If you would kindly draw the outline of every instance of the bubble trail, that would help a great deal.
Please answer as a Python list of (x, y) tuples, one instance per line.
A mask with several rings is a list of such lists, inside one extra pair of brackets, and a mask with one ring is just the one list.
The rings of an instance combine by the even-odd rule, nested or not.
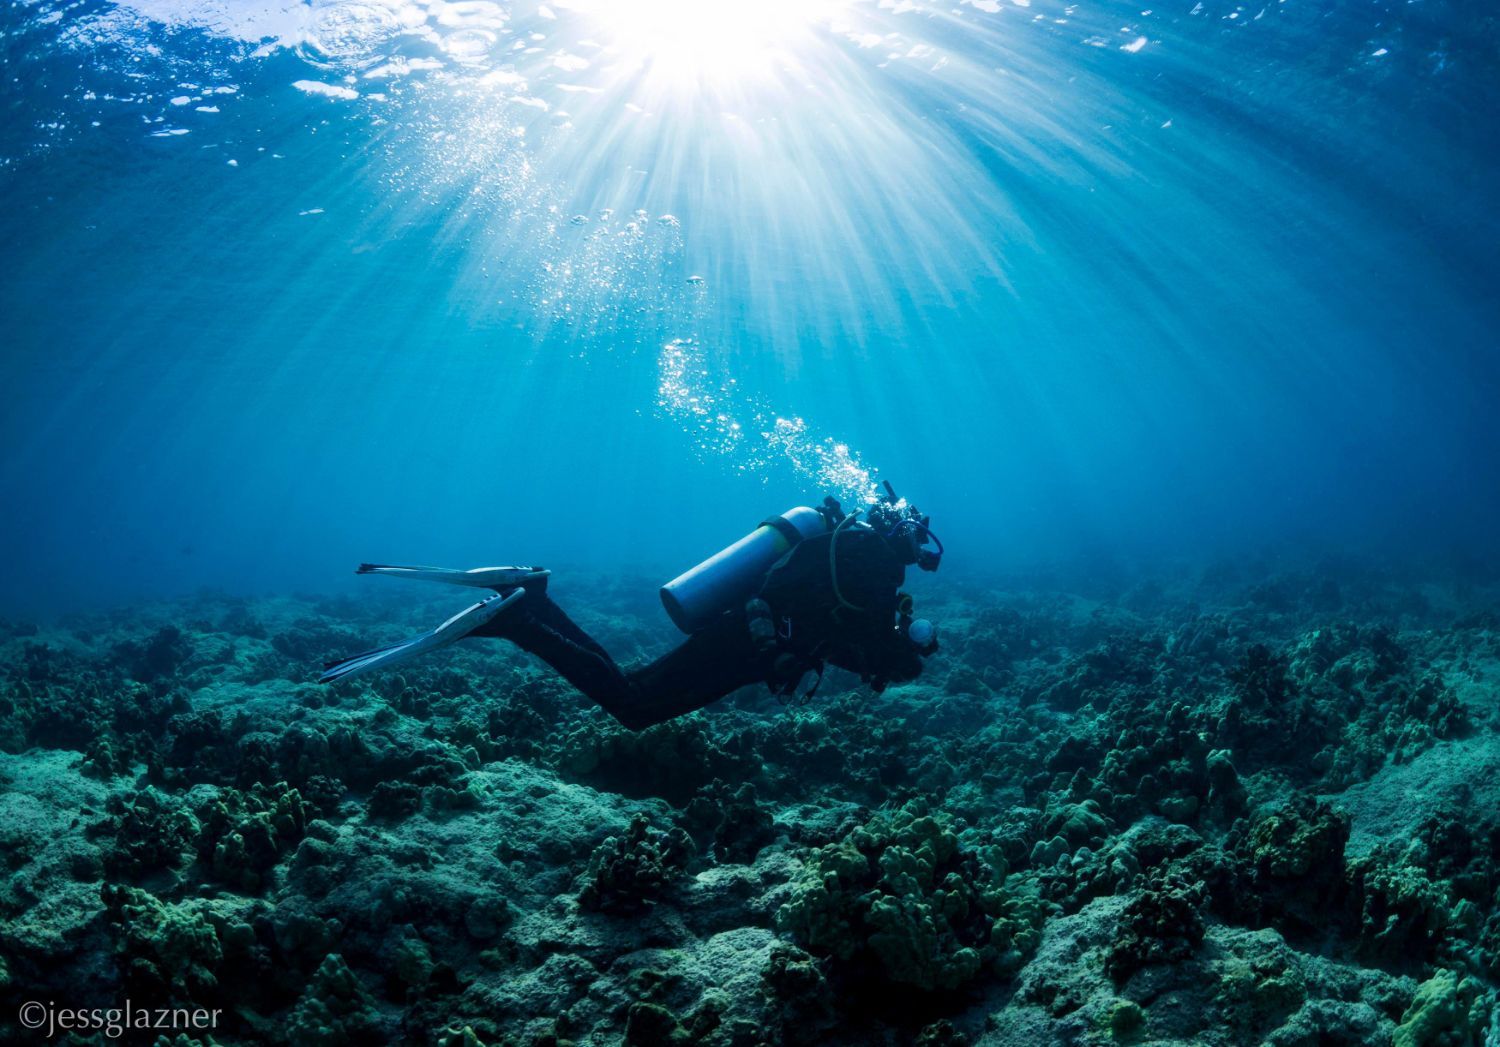
[(694, 338), (675, 338), (662, 346), (658, 361), (657, 409), (678, 423), (692, 440), (701, 460), (717, 457), (726, 458), (735, 472), (758, 475), (767, 482), (777, 467), (789, 467), (793, 474), (849, 503), (871, 503), (877, 498), (874, 472), (847, 443), (821, 434), (802, 417), (780, 415), (763, 399), (742, 394), (735, 378), (716, 378), (707, 365), (703, 346)]

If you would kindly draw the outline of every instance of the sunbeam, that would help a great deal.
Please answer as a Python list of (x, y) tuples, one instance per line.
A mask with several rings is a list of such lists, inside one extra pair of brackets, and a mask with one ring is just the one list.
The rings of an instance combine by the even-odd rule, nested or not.
[[(1484, 37), (1459, 47), (1419, 8), (1402, 21), (1403, 43), (1352, 8), (1331, 14), (1299, 1), (1247, 9), (1227, 0), (1159, 10), (1112, 0), (821, 0), (808, 4), (665, 0), (496, 3), (489, 0), (129, 0), (34, 22), (33, 35), (56, 34), (58, 64), (79, 111), (0, 133), (0, 158), (21, 161), (91, 132), (178, 156), (158, 221), (177, 213), (189, 155), (202, 175), (194, 197), (248, 229), (240, 202), (282, 193), (302, 253), (277, 255), (256, 272), (277, 277), (252, 323), (279, 332), (301, 324), (323, 336), (408, 287), (412, 304), (368, 334), (415, 374), (493, 365), (495, 400), (558, 395), (558, 411), (529, 414), (525, 440), (565, 443), (579, 381), (625, 382), (638, 405), (656, 400), (663, 346), (697, 346), (693, 376), (721, 402), (706, 431), (698, 414), (664, 408), (676, 447), (721, 448), (737, 476), (831, 438), (882, 469), (919, 470), (935, 488), (1005, 502), (1008, 521), (1050, 540), (1049, 514), (1114, 528), (1119, 504), (1150, 502), (1142, 476), (1174, 498), (1185, 474), (1225, 460), (1279, 493), (1239, 513), (1286, 512), (1320, 496), (1320, 480), (1292, 486), (1275, 463), (1295, 457), (1294, 477), (1326, 476), (1373, 442), (1444, 436), (1456, 457), (1471, 437), (1459, 424), (1399, 430), (1420, 401), (1473, 428), (1488, 409), (1484, 382), (1452, 382), (1454, 368), (1488, 350), (1493, 326), (1472, 304), (1489, 300), (1484, 148), (1449, 154), (1443, 142), (1472, 134), (1487, 88)], [(434, 299), (465, 333), (463, 360), (416, 336)], [(610, 440), (608, 474), (635, 492), (653, 481), (653, 467)], [(322, 338), (282, 339), (284, 374), (312, 369)], [(1200, 497), (1193, 529), (1219, 528), (1239, 493)], [(90, 374), (128, 366), (134, 350), (95, 339)], [(71, 424), (67, 411), (43, 424), (12, 423), (18, 442)], [(794, 448), (758, 419), (807, 419)], [(374, 365), (354, 355), (335, 364), (364, 386)], [(1422, 352), (1436, 338), (1455, 346), (1452, 367)], [(306, 300), (305, 272), (338, 273)], [(1396, 89), (1408, 73), (1431, 87), (1411, 97)], [(639, 424), (640, 412), (619, 411), (616, 429)], [(1447, 85), (1474, 81), (1473, 99)]]
[(832, 0), (562, 0), (553, 7), (574, 14), (590, 29), (604, 56), (604, 61), (614, 75), (642, 78), (654, 91), (737, 90), (772, 81), (790, 72), (820, 44), (819, 32), (841, 5)]

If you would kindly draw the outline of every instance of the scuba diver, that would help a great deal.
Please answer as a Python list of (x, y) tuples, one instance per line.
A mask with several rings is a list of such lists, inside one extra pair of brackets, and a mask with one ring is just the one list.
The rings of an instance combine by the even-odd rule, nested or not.
[[(494, 589), (495, 594), (464, 610), (427, 634), (328, 665), (320, 681), (330, 683), (364, 671), (383, 668), (467, 637), (504, 638), (536, 656), (630, 730), (639, 730), (695, 711), (743, 687), (763, 681), (785, 701), (812, 697), (829, 663), (858, 675), (878, 692), (891, 683), (914, 680), (938, 645), (933, 623), (913, 617), (911, 597), (900, 591), (907, 565), (935, 572), (944, 552), (926, 517), (898, 496), (887, 481), (884, 495), (868, 506), (846, 514), (834, 497), (825, 498), (821, 508), (798, 507), (763, 522), (755, 531), (663, 586), (660, 595), (670, 618), (689, 637), (675, 649), (645, 665), (626, 672), (547, 595), (548, 570), (528, 567), (477, 568), (471, 571), (364, 564), (357, 571)], [(810, 688), (798, 692), (809, 673), (816, 677)]]

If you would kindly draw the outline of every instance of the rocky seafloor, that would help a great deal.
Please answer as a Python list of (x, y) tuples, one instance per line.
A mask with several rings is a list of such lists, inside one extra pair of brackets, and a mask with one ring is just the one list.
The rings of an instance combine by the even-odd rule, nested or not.
[[(325, 688), (313, 682), (321, 662), (411, 634), (461, 605), (463, 594), (372, 582), (369, 597), (194, 598), (32, 624), (0, 622), (0, 1037), (38, 1043), (15, 1019), (22, 1000), (64, 1007), (200, 1007), (222, 1011), (213, 1031), (127, 1034), (135, 1042), (345, 1044), (1083, 1044), (1458, 1045), (1500, 1043), (1500, 717), (1500, 577), (1471, 567), (1412, 572), (1340, 563), (1298, 568), (1244, 563), (1139, 576), (1033, 577), (980, 585), (941, 575), (924, 583), (923, 611), (941, 622), (943, 646), (921, 681), (874, 696), (832, 672), (813, 702), (785, 706), (755, 688), (670, 725), (628, 733), (529, 658), (498, 641), (472, 641), (396, 672)], [(649, 577), (554, 576), (553, 594), (626, 663), (671, 640)], [(110, 1042), (94, 1032), (56, 1035), (53, 1042)]]

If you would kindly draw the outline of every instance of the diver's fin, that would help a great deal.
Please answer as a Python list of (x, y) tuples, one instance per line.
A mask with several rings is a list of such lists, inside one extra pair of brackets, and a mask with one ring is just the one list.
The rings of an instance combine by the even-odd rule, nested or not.
[(367, 670), (392, 665), (422, 653), (418, 645), (425, 635), (363, 653), (342, 661), (329, 662), (319, 679), (319, 683), (331, 683)]
[(501, 590), (524, 585), (530, 582), (548, 577), (551, 572), (541, 568), (526, 566), (485, 567), (463, 570), (422, 566), (404, 566), (364, 563), (357, 568), (356, 574), (375, 574)]
[(386, 668), (425, 653), (450, 645), (491, 620), (525, 595), (525, 589), (515, 588), (508, 593), (491, 596), (459, 612), (431, 631), (392, 645), (372, 650), (326, 666), (318, 682), (331, 683), (369, 670)]

